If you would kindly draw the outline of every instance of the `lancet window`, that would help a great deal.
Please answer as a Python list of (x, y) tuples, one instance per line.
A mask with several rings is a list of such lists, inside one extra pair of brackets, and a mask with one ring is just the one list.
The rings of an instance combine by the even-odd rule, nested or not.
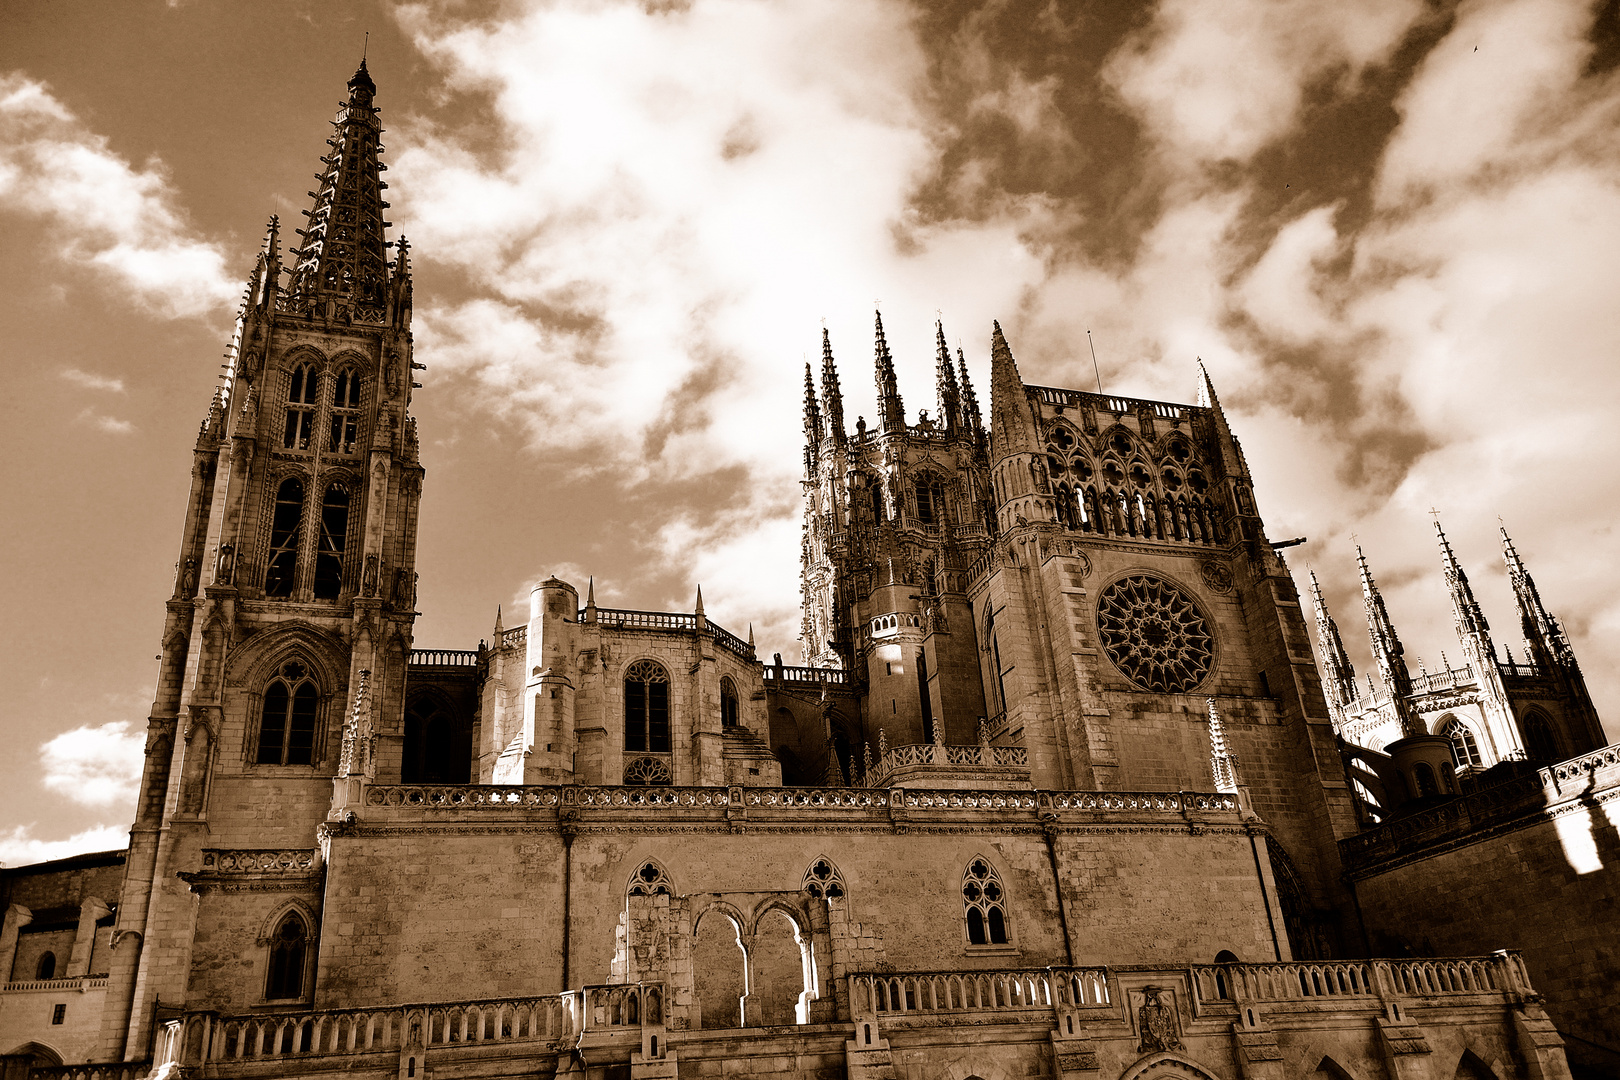
[(1004, 945), (1009, 943), (1007, 914), (1005, 904), (1005, 894), (998, 872), (984, 858), (975, 858), (967, 866), (964, 872), (962, 889), (964, 902), (966, 936), (969, 945)]
[(289, 597), (293, 594), (297, 572), (298, 552), (304, 506), (304, 485), (301, 479), (295, 477), (284, 480), (278, 487), (273, 507), (270, 535), (270, 554), (264, 588), (265, 594), (270, 597)]
[(301, 364), (292, 369), (289, 385), (284, 432), (284, 448), (308, 451), (313, 430), (319, 378), (308, 364)]
[(48, 950), (39, 957), (36, 968), (35, 979), (41, 981), (50, 980), (55, 977), (56, 959), (54, 952)]
[(739, 701), (734, 683), (729, 677), (722, 677), (720, 684), (721, 721), (723, 727), (735, 727), (740, 725), (740, 716)]
[(303, 997), (305, 963), (307, 951), (308, 931), (302, 918), (297, 913), (289, 913), (281, 922), (271, 940), (265, 994), (266, 1000), (282, 1000)]
[(269, 683), (263, 694), (258, 746), (255, 760), (257, 764), (286, 765), (312, 765), (319, 697), (317, 686), (302, 663), (292, 661), (282, 666)]
[(1558, 761), (1562, 757), (1557, 739), (1545, 717), (1537, 712), (1531, 712), (1524, 718), (1523, 725), (1526, 750), (1531, 760), (1545, 763)]
[(361, 392), (359, 373), (352, 369), (344, 369), (337, 374), (333, 386), (327, 451), (332, 453), (351, 454), (356, 453), (359, 427)]
[(350, 504), (350, 494), (343, 484), (335, 483), (328, 486), (322, 501), (319, 542), (316, 558), (314, 594), (317, 599), (336, 599), (342, 589), (344, 555), (346, 547)]
[(632, 664), (626, 673), (624, 683), (625, 717), (624, 748), (626, 752), (669, 753), (671, 748), (670, 725), (669, 678), (663, 667), (653, 661), (643, 659)]

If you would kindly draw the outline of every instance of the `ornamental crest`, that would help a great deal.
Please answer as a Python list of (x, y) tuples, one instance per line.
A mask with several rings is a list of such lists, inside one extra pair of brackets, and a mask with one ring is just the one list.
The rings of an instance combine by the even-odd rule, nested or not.
[(1141, 1037), (1138, 1053), (1161, 1052), (1183, 1049), (1182, 1044), (1177, 1035), (1173, 1004), (1167, 1004), (1164, 999), (1168, 992), (1164, 988), (1150, 985), (1142, 988), (1144, 1000), (1138, 1011), (1139, 1026)]

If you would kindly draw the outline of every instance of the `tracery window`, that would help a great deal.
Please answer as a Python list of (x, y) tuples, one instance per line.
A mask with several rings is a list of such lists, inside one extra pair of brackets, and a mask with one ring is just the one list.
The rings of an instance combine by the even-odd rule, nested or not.
[(302, 663), (291, 661), (282, 666), (264, 691), (256, 763), (278, 765), (312, 765), (319, 695), (315, 683)]
[(1009, 942), (1004, 890), (997, 872), (983, 857), (973, 859), (964, 870), (962, 890), (965, 908), (965, 928), (969, 945), (1003, 945)]
[(660, 758), (648, 757), (634, 757), (626, 760), (623, 772), (623, 784), (629, 786), (669, 785), (673, 782), (672, 772), (668, 763)]
[(305, 962), (308, 933), (302, 917), (295, 913), (290, 913), (282, 920), (271, 941), (265, 995), (267, 1000), (298, 998), (303, 996)]
[(293, 369), (290, 377), (284, 433), (284, 448), (308, 451), (313, 430), (315, 409), (317, 401), (318, 376), (308, 364), (300, 364)]
[(915, 484), (915, 491), (918, 513), (918, 523), (924, 526), (938, 526), (944, 524), (946, 515), (945, 499), (943, 486), (937, 479), (927, 476), (917, 477)]
[(354, 369), (345, 369), (337, 374), (334, 384), (327, 450), (333, 453), (352, 454), (356, 452), (360, 411), (360, 377)]
[(631, 877), (627, 890), (627, 896), (673, 896), (673, 887), (664, 869), (656, 862), (649, 860), (638, 868)]
[(668, 753), (670, 748), (669, 678), (662, 666), (653, 661), (644, 659), (633, 663), (626, 673), (624, 682), (625, 700), (625, 731), (624, 748), (626, 752)]
[(1440, 734), (1444, 735), (1451, 741), (1454, 764), (1457, 769), (1480, 768), (1484, 765), (1475, 737), (1469, 727), (1460, 720), (1453, 719), (1442, 727)]
[(740, 725), (739, 702), (734, 683), (729, 677), (722, 677), (720, 684), (720, 699), (722, 727), (735, 727)]
[(818, 899), (839, 899), (846, 896), (846, 888), (840, 871), (831, 861), (823, 857), (818, 859), (807, 869), (800, 887)]
[(1204, 681), (1213, 666), (1213, 634), (1202, 613), (1182, 589), (1161, 578), (1134, 574), (1108, 585), (1098, 599), (1098, 624), (1105, 651), (1115, 666), (1142, 689), (1170, 693), (1185, 693)]
[(264, 589), (266, 595), (272, 597), (288, 597), (293, 594), (297, 573), (298, 550), (300, 541), (304, 501), (304, 484), (298, 477), (285, 479), (278, 487), (273, 508), (270, 535), (270, 553)]
[(343, 575), (343, 562), (346, 545), (350, 498), (347, 488), (335, 482), (326, 489), (321, 508), (319, 544), (316, 556), (314, 594), (317, 599), (336, 599), (341, 591)]

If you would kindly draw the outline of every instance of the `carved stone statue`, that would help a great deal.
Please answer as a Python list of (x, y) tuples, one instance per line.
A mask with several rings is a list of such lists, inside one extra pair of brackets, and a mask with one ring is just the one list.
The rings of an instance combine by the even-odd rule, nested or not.
[(220, 547), (218, 555), (215, 578), (215, 583), (221, 585), (229, 585), (233, 584), (234, 568), (234, 545), (226, 544)]
[(1164, 988), (1153, 986), (1143, 986), (1144, 1002), (1139, 1009), (1139, 1025), (1141, 1034), (1140, 1053), (1159, 1052), (1181, 1049), (1182, 1044), (1177, 1035), (1173, 1007), (1162, 1000)]
[(365, 562), (365, 567), (363, 572), (362, 593), (365, 597), (373, 597), (377, 594), (378, 580), (378, 556), (374, 553), (366, 555)]

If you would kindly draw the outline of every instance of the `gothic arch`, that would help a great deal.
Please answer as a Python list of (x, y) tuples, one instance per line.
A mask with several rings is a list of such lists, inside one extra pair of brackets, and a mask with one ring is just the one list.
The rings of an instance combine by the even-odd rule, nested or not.
[[(660, 889), (667, 890), (668, 895), (673, 897), (676, 893), (675, 883), (662, 862), (652, 856), (636, 860), (635, 867), (629, 875), (625, 888), (626, 896), (656, 894)], [(642, 893), (636, 893), (638, 887), (644, 889)], [(643, 871), (654, 871), (651, 875)], [(697, 923), (694, 919), (694, 930)]]
[(361, 374), (363, 387), (369, 380), (367, 376), (373, 363), (352, 347), (344, 346), (328, 358), (327, 365), (332, 368), (337, 368), (347, 364), (355, 368)]
[(1460, 1055), (1453, 1074), (1456, 1080), (1500, 1080), (1503, 1072), (1493, 1064), (1486, 1061), (1470, 1048), (1465, 1048)]
[(232, 687), (256, 687), (268, 679), (275, 670), (291, 658), (306, 661), (315, 673), (317, 682), (329, 696), (346, 686), (349, 662), (341, 640), (312, 624), (300, 620), (275, 625), (255, 633), (236, 646), (226, 668), (226, 683)]
[(268, 945), (285, 917), (290, 914), (297, 914), (304, 921), (312, 942), (318, 933), (319, 923), (313, 906), (306, 900), (299, 898), (290, 898), (272, 908), (269, 914), (260, 922), (256, 942), (260, 946)]
[(37, 1041), (31, 1041), (20, 1045), (8, 1052), (7, 1056), (26, 1056), (30, 1058), (33, 1067), (52, 1067), (64, 1065), (64, 1059), (59, 1052), (47, 1044)]
[(1185, 1056), (1169, 1052), (1161, 1052), (1147, 1055), (1129, 1066), (1121, 1075), (1120, 1080), (1222, 1080), (1217, 1073)]
[(318, 348), (310, 343), (304, 342), (293, 346), (274, 361), (274, 366), (283, 374), (289, 372), (300, 363), (308, 364), (316, 371), (323, 369), (328, 363), (328, 357)]
[(692, 933), (695, 938), (701, 923), (712, 914), (717, 913), (731, 923), (739, 936), (743, 935), (750, 924), (746, 915), (730, 902), (713, 897), (692, 919)]
[(791, 921), (798, 935), (808, 943), (810, 932), (809, 923), (803, 908), (781, 897), (770, 897), (754, 909), (750, 921), (745, 924), (747, 933), (751, 935), (760, 933), (760, 924), (772, 911), (779, 911)]
[(1330, 1056), (1324, 1056), (1318, 1065), (1313, 1076), (1318, 1076), (1333, 1080), (1357, 1080), (1354, 1074)]

